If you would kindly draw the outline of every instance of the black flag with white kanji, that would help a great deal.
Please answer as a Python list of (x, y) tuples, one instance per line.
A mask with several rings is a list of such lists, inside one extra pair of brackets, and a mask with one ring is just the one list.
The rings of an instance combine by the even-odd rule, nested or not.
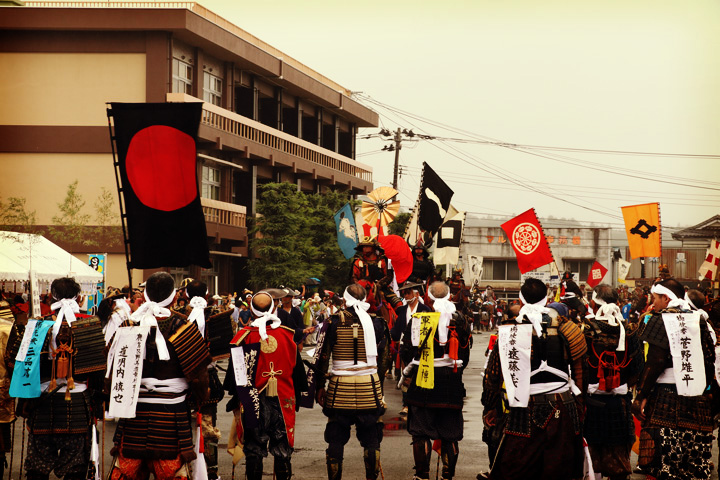
[(436, 173), (425, 161), (423, 164), (423, 172), (419, 198), (418, 225), (425, 231), (435, 233), (442, 224), (447, 214), (454, 192)]
[(130, 251), (129, 266), (135, 268), (183, 267), (193, 264), (205, 268), (211, 267), (205, 221), (199, 194), (196, 161), (196, 141), (203, 105), (199, 103), (112, 103), (107, 115), (113, 119), (115, 144), (117, 148), (118, 166), (125, 209)]

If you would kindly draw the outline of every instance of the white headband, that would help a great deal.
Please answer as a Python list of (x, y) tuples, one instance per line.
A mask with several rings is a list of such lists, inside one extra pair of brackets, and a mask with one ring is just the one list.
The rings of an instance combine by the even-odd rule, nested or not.
[(594, 290), (592, 294), (592, 299), (599, 307), (597, 313), (595, 313), (595, 319), (605, 321), (612, 326), (619, 326), (620, 334), (616, 351), (625, 351), (625, 331), (623, 323), (622, 311), (618, 305), (613, 303), (609, 304), (597, 296), (597, 294)]
[(550, 310), (544, 306), (547, 304), (547, 297), (545, 296), (539, 301), (533, 304), (528, 303), (520, 291), (519, 297), (523, 304), (516, 318), (517, 323), (521, 323), (523, 318), (526, 317), (531, 322), (538, 337), (542, 336), (542, 328), (541, 324), (542, 320), (542, 314), (548, 314)]
[(362, 326), (365, 350), (368, 365), (377, 365), (377, 348), (375, 332), (371, 317), (367, 312), (370, 306), (364, 299), (360, 300), (351, 295), (346, 288), (343, 294), (343, 298), (348, 308), (353, 308)]
[(708, 321), (709, 317), (709, 315), (704, 309), (700, 309), (693, 303), (689, 297), (688, 293), (686, 291), (685, 297), (685, 301), (687, 301), (689, 305), (691, 310), (700, 312), (701, 319), (702, 318), (706, 321)]
[(207, 306), (207, 301), (204, 297), (200, 296), (195, 296), (190, 299), (189, 306), (193, 308), (188, 317), (188, 321), (196, 323), (201, 334), (204, 336), (205, 328), (205, 316), (204, 311)]
[(438, 339), (440, 344), (443, 345), (447, 343), (449, 326), (452, 315), (456, 310), (455, 304), (449, 301), (450, 295), (450, 291), (445, 297), (439, 298), (434, 297), (428, 288), (428, 297), (433, 300), (433, 309), (437, 312), (441, 312), (438, 328)]
[(258, 328), (258, 332), (262, 340), (267, 340), (268, 336), (267, 331), (267, 322), (271, 321), (271, 328), (276, 329), (281, 325), (281, 320), (275, 314), (275, 307), (274, 300), (270, 294), (266, 292), (259, 292), (252, 297), (253, 301), (257, 295), (265, 295), (269, 297), (271, 301), (271, 306), (269, 310), (265, 312), (261, 312), (254, 307), (252, 300), (251, 299), (250, 306), (251, 311), (257, 318), (250, 325)]
[(165, 361), (170, 360), (169, 352), (163, 335), (159, 328), (156, 317), (164, 318), (169, 316), (173, 313), (165, 307), (171, 304), (176, 295), (176, 289), (173, 289), (170, 295), (165, 299), (159, 302), (154, 302), (148, 297), (147, 292), (143, 292), (145, 302), (129, 317), (134, 321), (138, 321), (140, 326), (156, 327), (155, 341), (158, 352), (159, 359)]
[(73, 298), (66, 298), (58, 300), (51, 305), (52, 310), (58, 310), (57, 316), (52, 328), (51, 346), (54, 351), (57, 348), (56, 339), (64, 318), (70, 326), (76, 319), (75, 313), (79, 313), (79, 306), (76, 301), (77, 297)]
[(660, 295), (665, 295), (671, 300), (667, 307), (670, 308), (675, 307), (679, 307), (684, 310), (691, 310), (689, 303), (684, 299), (679, 299), (676, 294), (666, 287), (660, 284), (656, 284), (651, 287), (651, 292)]

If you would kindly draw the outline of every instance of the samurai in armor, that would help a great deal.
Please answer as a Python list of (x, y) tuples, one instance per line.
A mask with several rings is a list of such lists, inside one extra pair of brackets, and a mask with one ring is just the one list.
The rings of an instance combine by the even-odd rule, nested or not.
[[(232, 327), (229, 316), (231, 312), (221, 310), (218, 305), (208, 306), (207, 297), (208, 289), (206, 283), (193, 279), (184, 279), (184, 291), (187, 303), (183, 306), (175, 309), (178, 314), (187, 318), (188, 322), (195, 322), (199, 330), (210, 346), (211, 355), (214, 360), (207, 366), (208, 374), (209, 390), (207, 400), (199, 402), (202, 419), (202, 429), (204, 444), (204, 454), (209, 480), (215, 480), (218, 476), (218, 462), (217, 447), (221, 433), (217, 426), (217, 406), (224, 396), (224, 390), (219, 378), (213, 346), (216, 341), (221, 341), (227, 346), (232, 338)], [(230, 327), (223, 330), (230, 336), (219, 335), (224, 338), (217, 339), (211, 333), (211, 325), (222, 321)]]
[[(365, 478), (375, 480), (380, 472), (380, 445), (383, 435), (383, 425), (381, 418), (385, 410), (377, 364), (378, 353), (383, 350), (385, 341), (384, 322), (379, 317), (371, 317), (367, 312), (369, 305), (365, 302), (366, 292), (362, 286), (353, 283), (344, 292), (345, 308), (330, 317), (330, 324), (324, 340), (319, 363), (317, 401), (323, 408), (323, 412), (328, 418), (324, 436), (327, 443), (326, 455), (328, 480), (341, 480), (345, 446), (350, 438), (351, 426), (355, 424), (357, 437), (364, 450)], [(332, 369), (328, 368), (332, 358)]]
[(565, 304), (568, 307), (571, 320), (581, 322), (587, 313), (587, 307), (583, 293), (578, 285), (573, 280), (569, 279), (562, 282), (562, 293), (561, 302)]
[(413, 255), (413, 268), (410, 276), (408, 280), (416, 283), (420, 283), (425, 286), (432, 278), (435, 272), (435, 266), (431, 260), (429, 260), (429, 254), (427, 249), (421, 241), (412, 249)]
[(594, 288), (590, 305), (591, 309), (585, 319), (586, 327), (584, 331), (588, 347), (587, 369), (588, 373), (584, 435), (588, 444), (595, 472), (614, 480), (625, 480), (631, 475), (630, 452), (635, 439), (634, 424), (631, 411), (632, 390), (642, 368), (644, 359), (641, 344), (634, 333), (626, 333), (626, 327), (618, 301), (617, 293), (610, 285), (602, 284)]
[(656, 283), (652, 288), (652, 315), (639, 328), (640, 339), (648, 344), (646, 360), (637, 385), (635, 399), (632, 405), (633, 414), (641, 421), (639, 464), (645, 473), (658, 479), (709, 479), (711, 472), (711, 451), (714, 425), (708, 388), (714, 377), (715, 344), (710, 326), (699, 312), (693, 313), (685, 296), (684, 286), (674, 279), (670, 278)]
[(208, 368), (211, 358), (207, 345), (197, 325), (169, 309), (176, 295), (173, 278), (167, 272), (156, 272), (147, 279), (144, 294), (145, 301), (131, 316), (129, 321), (117, 330), (109, 354), (114, 356), (108, 392), (114, 397), (118, 392), (109, 392), (120, 367), (120, 353), (115, 348), (118, 338), (132, 326), (148, 327), (144, 358), (141, 362), (139, 395), (134, 406), (134, 416), (119, 419), (114, 438), (114, 447), (110, 453), (115, 456), (109, 479), (114, 480), (136, 480), (147, 479), (151, 473), (159, 480), (186, 480), (189, 476), (188, 463), (198, 458), (193, 448), (192, 428), (190, 420), (191, 403), (206, 401), (208, 394)]
[[(465, 317), (455, 310), (455, 306), (450, 300), (449, 287), (443, 282), (433, 282), (429, 288), (428, 295), (434, 302), (433, 307), (436, 313), (421, 313), (413, 316), (404, 331), (400, 354), (405, 367), (403, 373), (410, 383), (405, 399), (409, 407), (407, 425), (408, 431), (412, 437), (415, 474), (416, 479), (429, 479), (431, 440), (436, 439), (441, 441), (442, 479), (453, 479), (459, 452), (459, 443), (463, 436), (463, 416), (462, 411), (465, 393), (462, 377), (463, 371), (469, 361), (470, 329)], [(428, 316), (421, 320), (422, 315)]]
[(243, 444), (242, 449), (246, 458), (246, 479), (251, 480), (261, 480), (263, 473), (263, 459), (270, 453), (274, 458), (274, 477), (279, 480), (289, 480), (292, 475), (291, 457), (293, 452), (295, 433), (296, 400), (302, 391), (307, 391), (306, 373), (298, 350), (293, 338), (294, 330), (283, 325), (275, 313), (275, 306), (272, 294), (261, 290), (252, 297), (250, 307), (254, 319), (250, 325), (238, 331), (231, 343), (232, 347), (231, 361), (226, 378), (225, 387), (233, 397), (227, 406), (235, 412), (237, 437)]
[(82, 288), (71, 278), (60, 278), (52, 282), (51, 291), (54, 301), (51, 315), (40, 320), (31, 320), (25, 325), (15, 324), (9, 338), (6, 359), (8, 366), (13, 369), (13, 378), (10, 387), (10, 395), (19, 398), (17, 412), (27, 419), (28, 439), (28, 451), (25, 464), (28, 480), (47, 480), (51, 472), (68, 480), (83, 480), (98, 467), (90, 461), (91, 448), (96, 439), (91, 436), (96, 415), (101, 413), (100, 400), (105, 363), (103, 335), (100, 320), (80, 314), (77, 299)]
[[(352, 260), (351, 273), (351, 278), (353, 283), (361, 283), (366, 289), (371, 288), (377, 285), (379, 291), (375, 292), (368, 292), (369, 299), (376, 295), (381, 295), (394, 309), (402, 303), (402, 299), (395, 295), (390, 286), (394, 277), (394, 273), (388, 266), (388, 259), (386, 258), (382, 249), (375, 238), (368, 237), (364, 237), (358, 244), (356, 248), (358, 252)], [(371, 312), (374, 312), (381, 302), (377, 299), (371, 307)]]
[(530, 278), (521, 286), (520, 299), (523, 305), (514, 323), (499, 326), (498, 343), (491, 353), (485, 374), (481, 401), (484, 407), (484, 424), (491, 426), (496, 425), (500, 414), (497, 409), (501, 401), (504, 382), (510, 407), (503, 438), (488, 478), (510, 480), (521, 479), (568, 480), (582, 477), (584, 455), (582, 437), (582, 417), (584, 409), (580, 390), (576, 385), (583, 385), (584, 358), (588, 346), (577, 324), (559, 315), (558, 310), (546, 307), (548, 287), (539, 280)]

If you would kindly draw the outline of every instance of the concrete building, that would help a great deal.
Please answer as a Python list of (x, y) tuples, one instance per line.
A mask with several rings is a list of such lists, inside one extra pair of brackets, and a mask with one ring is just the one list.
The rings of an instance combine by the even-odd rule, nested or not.
[[(247, 215), (253, 215), (258, 184), (274, 181), (291, 182), (301, 191), (315, 192), (330, 188), (364, 194), (372, 190), (372, 168), (355, 161), (355, 140), (357, 128), (378, 126), (378, 115), (351, 98), (351, 92), (196, 3), (22, 2), (14, 6), (0, 6), (0, 166), (0, 197), (25, 197), (28, 209), (36, 211), (39, 226), (50, 226), (70, 184), (76, 181), (86, 203), (84, 211), (94, 219), (93, 202), (107, 189), (118, 204), (106, 113), (106, 102), (204, 102), (199, 138), (197, 167), (213, 265), (211, 269), (188, 268), (170, 270), (179, 279), (188, 275), (207, 281), (213, 292), (237, 291), (242, 285), (237, 275), (248, 256)], [(88, 247), (81, 241), (69, 244), (67, 236), (53, 233), (50, 238), (87, 261), (87, 253), (109, 253), (106, 265), (109, 284), (118, 286), (127, 283), (119, 221), (87, 232), (86, 237), (103, 238), (100, 246)], [(149, 272), (134, 272), (133, 283), (138, 284)]]
[[(498, 220), (481, 218), (475, 215), (467, 214), (460, 251), (462, 265), (466, 265), (469, 254), (483, 257), (483, 275), (480, 281), (481, 286), (492, 285), (499, 297), (517, 298), (518, 292), (523, 280), (518, 268), (515, 254), (500, 225), (508, 219)], [(604, 283), (612, 283), (613, 261), (610, 237), (610, 228), (568, 227), (569, 221), (540, 220), (560, 273), (567, 271), (573, 272), (579, 284), (587, 280), (591, 266), (597, 260), (609, 270), (603, 279)], [(550, 284), (550, 264), (536, 270), (533, 274)], [(466, 283), (470, 281), (466, 275)]]

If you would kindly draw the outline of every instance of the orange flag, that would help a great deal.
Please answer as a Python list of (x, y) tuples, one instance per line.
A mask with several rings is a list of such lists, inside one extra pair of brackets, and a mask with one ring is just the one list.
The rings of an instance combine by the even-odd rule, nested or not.
[(659, 203), (650, 203), (638, 205), (621, 207), (625, 225), (625, 229), (629, 244), (631, 258), (648, 257), (661, 257), (661, 228), (659, 207)]

